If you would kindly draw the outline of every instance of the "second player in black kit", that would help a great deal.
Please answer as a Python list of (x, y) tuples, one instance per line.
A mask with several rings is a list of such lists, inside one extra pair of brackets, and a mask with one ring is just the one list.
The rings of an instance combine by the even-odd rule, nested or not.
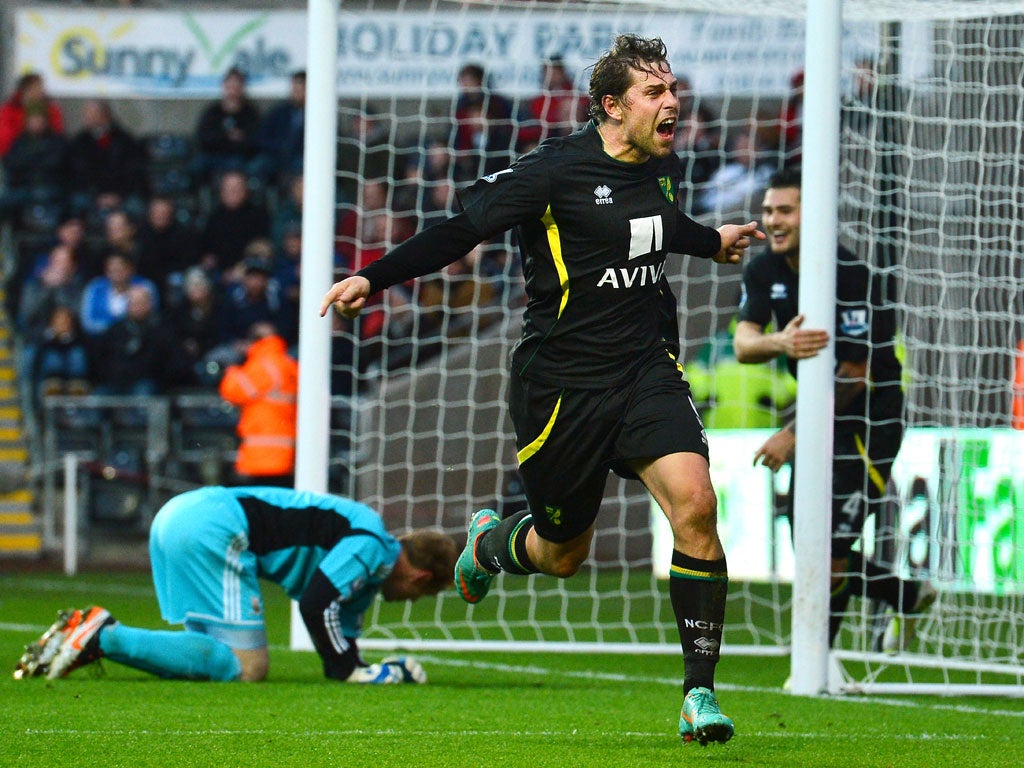
[[(841, 245), (837, 247), (836, 263), (835, 356), (835, 402), (831, 524), (833, 573), (829, 641), (834, 642), (850, 597), (863, 595), (889, 603), (894, 612), (918, 614), (930, 605), (935, 593), (931, 585), (902, 580), (850, 548), (860, 539), (867, 515), (875, 511), (886, 497), (888, 483), (904, 432), (902, 370), (896, 354), (896, 312), (884, 293), (882, 281), (872, 273), (867, 264)], [(791, 373), (796, 377), (798, 360), (816, 355), (829, 340), (825, 331), (805, 329), (798, 305), (800, 250), (800, 170), (789, 168), (774, 174), (765, 193), (763, 225), (769, 236), (769, 247), (749, 260), (743, 272), (743, 291), (734, 342), (739, 362), (763, 362), (783, 353)], [(795, 423), (787, 424), (769, 439), (754, 458), (774, 471), (793, 458), (795, 446)], [(901, 625), (896, 618), (883, 639), (883, 649), (894, 652), (909, 643), (915, 619)], [(792, 523), (795, 471), (791, 475), (788, 514)]]
[[(683, 173), (671, 146), (680, 108), (662, 40), (623, 35), (594, 66), (590, 84), (592, 121), (569, 137), (549, 139), (506, 169), (483, 178), (458, 195), (464, 211), (417, 235), (329, 291), (322, 304), (352, 317), (372, 293), (443, 268), (484, 240), (514, 228), (520, 249), (528, 299), (520, 339), (513, 350), (509, 408), (516, 433), (519, 467), (530, 508), (502, 520), (491, 510), (479, 510), (470, 523), (467, 545), (456, 568), (455, 581), (464, 599), (473, 604), (484, 597), (496, 573), (544, 573), (564, 578), (574, 575), (588, 555), (608, 472), (641, 479), (669, 518), (675, 539), (670, 590), (685, 660), (684, 703), (678, 730), (685, 741), (727, 741), (733, 734), (733, 722), (720, 712), (713, 690), (724, 619), (727, 578), (726, 561), (716, 529), (716, 499), (709, 475), (706, 438), (676, 357), (675, 302), (664, 276), (666, 254), (673, 251), (735, 263), (758, 233), (755, 222), (714, 229), (698, 224), (678, 209), (677, 194)], [(673, 307), (672, 322), (666, 322), (665, 307)]]

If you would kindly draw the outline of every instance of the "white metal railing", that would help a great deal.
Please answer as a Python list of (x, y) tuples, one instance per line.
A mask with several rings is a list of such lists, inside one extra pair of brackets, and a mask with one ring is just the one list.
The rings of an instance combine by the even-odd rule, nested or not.
[[(80, 533), (91, 517), (81, 510), (90, 508), (96, 490), (94, 476), (102, 480), (121, 480), (139, 487), (140, 507), (124, 532), (144, 531), (165, 498), (198, 485), (188, 477), (191, 470), (205, 460), (227, 467), (233, 459), (235, 447), (234, 422), (238, 413), (215, 394), (199, 393), (172, 396), (140, 397), (87, 395), (46, 397), (40, 409), (39, 459), (34, 469), (41, 482), (41, 524), (44, 550), (64, 550), (65, 570), (75, 571), (82, 552)], [(119, 453), (139, 459), (127, 467), (114, 459)]]

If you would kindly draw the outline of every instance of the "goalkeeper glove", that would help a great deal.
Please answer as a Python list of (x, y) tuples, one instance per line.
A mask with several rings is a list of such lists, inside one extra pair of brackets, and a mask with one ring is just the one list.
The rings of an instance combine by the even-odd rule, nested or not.
[(427, 676), (421, 664), (412, 657), (404, 656), (392, 656), (386, 658), (381, 661), (381, 665), (386, 665), (400, 670), (402, 677), (402, 681), (406, 683), (412, 683), (423, 684), (427, 682)]
[(376, 684), (390, 684), (404, 682), (401, 670), (394, 666), (382, 664), (374, 664), (362, 667), (357, 667), (345, 681), (351, 683)]
[(412, 683), (427, 683), (426, 675), (420, 664), (410, 657), (389, 657), (376, 664), (363, 667), (357, 667), (345, 681), (352, 683), (377, 684)]

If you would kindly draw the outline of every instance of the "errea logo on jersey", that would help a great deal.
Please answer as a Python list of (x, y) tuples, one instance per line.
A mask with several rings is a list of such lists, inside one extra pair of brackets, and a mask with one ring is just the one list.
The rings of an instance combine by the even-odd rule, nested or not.
[(608, 205), (613, 204), (613, 200), (611, 196), (612, 190), (606, 185), (602, 184), (594, 189), (595, 199), (595, 204), (600, 205)]

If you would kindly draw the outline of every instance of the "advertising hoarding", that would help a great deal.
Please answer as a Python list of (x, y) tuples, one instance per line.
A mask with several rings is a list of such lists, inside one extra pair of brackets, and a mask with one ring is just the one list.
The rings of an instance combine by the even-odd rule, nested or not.
[[(893, 555), (894, 569), (903, 576), (924, 575), (943, 581), (944, 587), (996, 594), (1024, 593), (1024, 431), (1007, 429), (956, 430), (933, 428), (908, 429), (893, 469), (893, 502), (898, 508)], [(731, 578), (756, 581), (793, 580), (793, 550), (788, 522), (780, 516), (788, 494), (789, 470), (773, 475), (765, 468), (752, 466), (753, 454), (774, 430), (708, 430), (712, 479), (718, 495), (719, 530), (728, 558)], [(653, 556), (657, 573), (667, 576), (671, 551), (671, 533), (658, 507), (652, 502), (651, 517), (655, 532)], [(876, 527), (887, 522), (869, 518), (861, 546), (868, 554), (876, 554)]]
[[(781, 96), (790, 88), (790, 77), (803, 66), (803, 22), (778, 18), (718, 17), (705, 14), (660, 12), (564, 10), (464, 9), (442, 14), (423, 11), (346, 11), (343, 5), (339, 15), (338, 95), (342, 96), (401, 97), (451, 97), (459, 67), (472, 61), (486, 67), (492, 87), (510, 96), (535, 94), (540, 88), (541, 63), (552, 54), (560, 54), (580, 85), (587, 83), (587, 69), (609, 45), (614, 35), (626, 31), (665, 39), (674, 69), (703, 94)], [(163, 98), (216, 97), (223, 72), (233, 65), (247, 71), (251, 94), (257, 97), (284, 97), (291, 72), (306, 67), (306, 13), (300, 10), (240, 11), (56, 8), (24, 8), (15, 13), (14, 72), (39, 71), (53, 96)], [(872, 24), (847, 24), (843, 55), (851, 58), (877, 49), (877, 32)], [(772, 40), (770, 47), (745, 41)]]

